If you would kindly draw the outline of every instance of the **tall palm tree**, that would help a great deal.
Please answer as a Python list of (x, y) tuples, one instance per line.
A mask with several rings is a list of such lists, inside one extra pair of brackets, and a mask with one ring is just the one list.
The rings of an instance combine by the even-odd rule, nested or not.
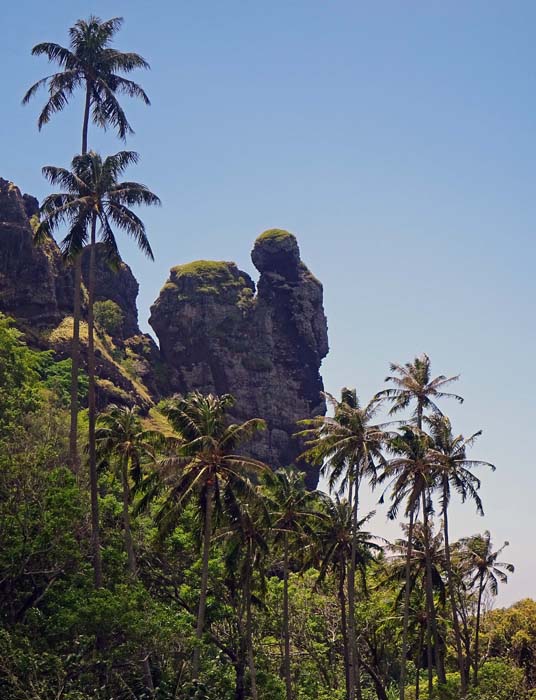
[[(316, 534), (316, 543), (314, 547), (314, 558), (319, 568), (318, 583), (322, 582), (329, 571), (333, 572), (337, 580), (341, 622), (341, 631), (343, 642), (346, 691), (347, 698), (351, 693), (351, 673), (347, 618), (346, 581), (349, 563), (352, 556), (353, 528), (353, 508), (349, 501), (336, 494), (333, 498), (325, 498), (325, 518), (319, 524)], [(374, 516), (373, 511), (358, 521), (356, 565), (361, 574), (363, 585), (366, 586), (366, 570), (374, 559), (374, 552), (382, 551), (381, 546), (372, 541), (372, 534), (363, 530), (363, 526)]]
[[(148, 105), (149, 99), (141, 87), (119, 74), (129, 73), (138, 68), (149, 69), (149, 65), (139, 54), (122, 52), (110, 46), (114, 36), (120, 29), (124, 19), (118, 17), (103, 21), (92, 15), (88, 20), (79, 20), (69, 29), (70, 41), (69, 49), (50, 41), (38, 44), (32, 48), (32, 55), (44, 55), (52, 62), (57, 64), (62, 70), (38, 81), (28, 89), (23, 99), (23, 104), (28, 103), (41, 87), (48, 87), (49, 97), (39, 116), (38, 123), (39, 131), (55, 113), (62, 111), (78, 88), (84, 88), (85, 94), (82, 133), (81, 154), (86, 155), (88, 148), (88, 134), (90, 114), (94, 123), (103, 128), (110, 126), (115, 128), (120, 138), (124, 139), (132, 129), (117, 98), (118, 93), (140, 98)], [(78, 471), (78, 401), (79, 339), (81, 296), (81, 259), (79, 254), (72, 262), (74, 266), (73, 332), (71, 352), (72, 361), (71, 378), (70, 433), (70, 460), (73, 471)]]
[[(414, 404), (413, 420), (418, 429), (422, 430), (425, 411), (441, 414), (441, 410), (437, 404), (437, 400), (443, 398), (452, 398), (463, 404), (463, 398), (458, 395), (444, 391), (449, 385), (458, 380), (459, 375), (448, 377), (442, 375), (432, 378), (430, 358), (424, 352), (422, 355), (403, 365), (396, 363), (390, 365), (391, 374), (386, 377), (385, 381), (389, 382), (392, 386), (378, 393), (375, 398), (391, 403), (390, 415), (394, 415)], [(428, 654), (430, 658), (430, 639), (433, 628), (437, 628), (434, 606), (430, 582), (430, 561), (428, 567), (427, 604), (429, 608), (427, 617), (428, 631)], [(442, 657), (439, 649), (436, 656), (439, 681), (443, 684), (446, 680)], [(423, 508), (423, 520), (427, 520), (428, 508)]]
[(368, 477), (374, 482), (378, 463), (383, 463), (382, 448), (387, 437), (384, 426), (372, 423), (379, 408), (379, 401), (374, 399), (364, 406), (360, 405), (355, 389), (343, 388), (340, 402), (328, 393), (323, 394), (333, 409), (333, 416), (319, 416), (300, 422), (304, 429), (297, 435), (305, 440), (307, 449), (301, 457), (311, 462), (321, 465), (321, 473), (329, 475), (328, 481), (331, 491), (339, 485), (341, 489), (348, 487), (353, 514), (352, 518), (353, 526), (352, 548), (348, 571), (348, 619), (350, 679), (349, 700), (353, 700), (361, 695), (359, 676), (359, 660), (357, 650), (357, 634), (355, 618), (355, 581), (358, 531), (359, 491), (363, 479)]
[(202, 565), (200, 593), (196, 627), (196, 644), (193, 657), (193, 678), (198, 680), (200, 668), (201, 640), (204, 632), (208, 585), (209, 561), (214, 524), (214, 517), (224, 513), (232, 490), (239, 498), (255, 500), (256, 491), (250, 477), (259, 477), (270, 469), (260, 461), (238, 453), (239, 447), (265, 428), (265, 421), (256, 418), (237, 424), (228, 424), (227, 413), (234, 403), (233, 397), (227, 394), (222, 396), (204, 395), (196, 391), (184, 397), (178, 396), (169, 400), (162, 409), (178, 436), (174, 444), (176, 452), (160, 462), (157, 471), (146, 480), (147, 493), (140, 502), (140, 508), (144, 507), (158, 495), (163, 493), (162, 501), (156, 512), (155, 519), (162, 537), (174, 529), (187, 503), (194, 499), (203, 522), (202, 529)]
[(67, 224), (69, 230), (61, 244), (63, 257), (76, 258), (88, 242), (90, 247), (88, 298), (88, 366), (89, 388), (88, 394), (89, 420), (88, 450), (91, 492), (92, 544), (96, 588), (102, 586), (102, 570), (100, 550), (95, 434), (96, 409), (95, 390), (95, 357), (94, 340), (95, 256), (97, 236), (105, 243), (111, 259), (118, 260), (119, 254), (113, 228), (117, 227), (135, 240), (139, 248), (152, 260), (153, 256), (143, 223), (130, 207), (137, 205), (158, 205), (161, 201), (146, 186), (135, 182), (122, 182), (118, 179), (130, 164), (138, 163), (138, 154), (128, 151), (122, 151), (103, 160), (98, 154), (91, 151), (85, 155), (77, 156), (73, 159), (70, 170), (52, 166), (45, 166), (42, 172), (53, 185), (60, 185), (65, 191), (46, 196), (41, 208), (42, 220), (36, 232), (37, 241), (47, 236), (62, 224)]
[(293, 691), (291, 671), (289, 596), (288, 584), (290, 563), (290, 543), (299, 543), (302, 547), (313, 533), (312, 521), (323, 517), (320, 511), (319, 502), (323, 497), (319, 492), (306, 490), (303, 473), (291, 468), (289, 469), (279, 469), (275, 472), (266, 475), (263, 482), (264, 486), (263, 494), (267, 500), (267, 506), (271, 515), (271, 528), (275, 543), (282, 546), (283, 552), (283, 639), (284, 646), (283, 663), (283, 673), (286, 691), (286, 700), (293, 700)]
[(461, 435), (454, 436), (449, 418), (436, 414), (427, 419), (433, 441), (433, 448), (438, 457), (438, 464), (441, 512), (443, 520), (443, 534), (445, 546), (445, 558), (450, 602), (460, 674), (462, 697), (466, 696), (468, 670), (463, 655), (461, 631), (457, 611), (456, 596), (449, 537), (448, 510), (453, 489), (461, 496), (462, 503), (470, 498), (475, 504), (479, 515), (484, 515), (483, 505), (479, 495), (480, 481), (471, 470), (476, 467), (485, 466), (495, 470), (494, 465), (486, 461), (469, 459), (467, 453), (481, 434), (481, 430), (466, 438)]
[(508, 544), (507, 540), (498, 550), (494, 551), (490, 532), (486, 530), (483, 534), (475, 535), (461, 540), (462, 553), (467, 569), (470, 585), (477, 590), (477, 603), (473, 669), (473, 678), (474, 686), (478, 685), (479, 660), (479, 638), (483, 595), (488, 591), (493, 597), (498, 594), (499, 583), (507, 584), (508, 576), (506, 572), (513, 573), (515, 569), (511, 563), (497, 561)]
[[(226, 508), (229, 518), (229, 528), (223, 533), (227, 540), (225, 563), (231, 575), (237, 575), (242, 594), (245, 617), (245, 628), (244, 632), (246, 653), (250, 676), (250, 692), (252, 700), (258, 700), (257, 679), (253, 639), (253, 626), (252, 611), (254, 574), (257, 573), (261, 588), (264, 592), (265, 561), (269, 552), (268, 537), (270, 522), (268, 510), (262, 501), (250, 502), (240, 502), (233, 491), (228, 490)], [(241, 614), (239, 614), (239, 628), (242, 635), (243, 622)]]
[[(391, 504), (387, 514), (390, 519), (395, 519), (401, 505), (405, 503), (404, 514), (409, 519), (408, 532), (408, 543), (406, 561), (406, 575), (401, 656), (400, 699), (404, 700), (407, 658), (411, 584), (410, 573), (415, 523), (420, 507), (423, 511), (424, 533), (427, 534), (427, 518), (429, 510), (428, 494), (434, 483), (435, 477), (435, 461), (431, 451), (431, 439), (426, 433), (413, 426), (404, 426), (403, 432), (390, 440), (388, 447), (393, 456), (388, 462), (379, 478), (380, 482), (388, 482), (387, 490), (391, 490)], [(426, 535), (425, 543), (427, 609), (427, 618), (430, 618), (430, 598), (432, 595), (432, 573), (429, 552), (429, 539)], [(427, 622), (427, 641), (429, 684), (431, 686), (432, 661), (431, 624)], [(436, 650), (438, 645), (437, 628), (435, 634)], [(380, 503), (385, 498), (383, 494)]]
[[(144, 430), (136, 407), (123, 407), (112, 404), (99, 417), (96, 433), (96, 450), (102, 464), (106, 463), (118, 472), (122, 488), (123, 518), (124, 537), (130, 575), (133, 580), (137, 580), (137, 568), (136, 557), (131, 530), (130, 510), (131, 504), (131, 480), (135, 485), (140, 483), (144, 464), (154, 463), (156, 459), (155, 446), (163, 440), (161, 434), (155, 431)], [(146, 653), (143, 653), (142, 668), (147, 690), (153, 695), (154, 687), (149, 660)]]

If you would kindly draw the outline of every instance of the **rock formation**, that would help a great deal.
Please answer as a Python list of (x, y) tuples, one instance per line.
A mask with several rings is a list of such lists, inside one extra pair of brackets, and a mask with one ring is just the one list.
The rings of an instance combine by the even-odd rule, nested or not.
[[(182, 393), (195, 389), (205, 392), (232, 393), (237, 401), (232, 418), (239, 420), (260, 416), (267, 421), (268, 429), (251, 447), (253, 455), (275, 466), (284, 466), (294, 463), (301, 450), (300, 444), (292, 436), (296, 429), (296, 421), (326, 411), (321, 395), (323, 386), (319, 371), (321, 362), (328, 352), (327, 325), (322, 304), (322, 286), (301, 261), (296, 237), (286, 231), (270, 230), (258, 237), (252, 252), (252, 260), (261, 275), (256, 289), (253, 280), (232, 262), (199, 261), (172, 268), (169, 278), (152, 308), (149, 321), (158, 337), (163, 360), (170, 368), (170, 389)], [(307, 479), (310, 486), (316, 485), (317, 473), (311, 470)]]

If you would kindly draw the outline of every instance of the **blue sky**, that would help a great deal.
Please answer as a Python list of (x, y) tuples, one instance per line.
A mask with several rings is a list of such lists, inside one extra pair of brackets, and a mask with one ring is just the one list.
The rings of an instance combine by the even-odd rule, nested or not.
[[(470, 504), (454, 511), (452, 525), (455, 537), (489, 528), (498, 544), (511, 541), (504, 557), (518, 567), (500, 598), (501, 603), (536, 594), (532, 582), (536, 473), (531, 440), (534, 425), (535, 275), (536, 47), (534, 40), (536, 5), (529, 1), (378, 2), (298, 0), (241, 2), (128, 1), (84, 2), (56, 0), (52, 3), (23, 0), (2, 6), (2, 113), (0, 127), (0, 175), (41, 198), (48, 190), (39, 172), (43, 164), (66, 165), (79, 147), (82, 105), (78, 100), (39, 134), (35, 125), (40, 99), (22, 109), (20, 99), (28, 85), (51, 71), (45, 60), (31, 57), (30, 48), (41, 40), (67, 43), (67, 27), (88, 13), (126, 18), (116, 46), (144, 54), (153, 68), (136, 76), (152, 98), (153, 107), (125, 104), (136, 131), (127, 146), (140, 152), (143, 161), (130, 173), (162, 196), (163, 208), (144, 213), (157, 262), (145, 261), (127, 240), (121, 246), (140, 283), (139, 309), (142, 327), (171, 265), (198, 258), (229, 259), (254, 274), (248, 253), (257, 234), (270, 227), (288, 228), (298, 236), (304, 260), (324, 284), (331, 350), (322, 370), (327, 390), (336, 393), (346, 383), (368, 398), (381, 387), (390, 361), (404, 362), (426, 350), (437, 373), (463, 374), (456, 390), (467, 398), (463, 408), (445, 406), (460, 432), (485, 431), (473, 455), (497, 463), (497, 473), (482, 475), (486, 519), (476, 517)], [(91, 131), (90, 145), (106, 153), (123, 147), (111, 136)], [(397, 536), (380, 507), (373, 526), (382, 535)]]

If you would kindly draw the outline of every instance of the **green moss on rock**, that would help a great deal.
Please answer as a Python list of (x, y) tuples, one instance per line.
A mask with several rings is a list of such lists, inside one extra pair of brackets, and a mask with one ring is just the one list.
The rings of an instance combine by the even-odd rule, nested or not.
[(255, 242), (263, 242), (267, 241), (282, 242), (289, 239), (293, 239), (296, 240), (295, 236), (291, 233), (285, 230), (279, 229), (269, 229), (260, 234), (257, 238)]
[(223, 261), (198, 260), (171, 268), (170, 277), (164, 288), (170, 290), (174, 287), (178, 291), (193, 291), (203, 294), (217, 295), (222, 291), (233, 289), (240, 290), (254, 285), (247, 275), (239, 270), (235, 263)]

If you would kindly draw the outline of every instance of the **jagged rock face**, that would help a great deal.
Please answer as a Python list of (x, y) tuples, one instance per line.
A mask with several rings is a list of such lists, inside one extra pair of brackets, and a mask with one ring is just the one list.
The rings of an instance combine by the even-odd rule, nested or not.
[[(137, 306), (136, 302), (139, 289), (139, 285), (130, 268), (126, 263), (122, 262), (115, 268), (111, 267), (106, 257), (103, 243), (96, 243), (95, 301), (102, 301), (111, 300), (119, 306), (123, 314), (123, 322), (120, 332), (123, 339), (139, 334)], [(88, 287), (89, 269), (89, 250), (85, 250), (82, 260), (82, 272), (84, 284)]]
[(63, 267), (58, 247), (52, 239), (39, 246), (34, 245), (31, 219), (37, 214), (38, 204), (35, 198), (22, 194), (14, 184), (0, 178), (0, 311), (16, 318), (35, 329), (43, 328), (57, 323), (72, 309), (72, 274)]
[[(268, 429), (250, 448), (253, 455), (274, 467), (294, 464), (302, 446), (293, 438), (298, 420), (326, 412), (321, 393), (323, 386), (319, 371), (321, 362), (328, 352), (327, 325), (322, 303), (322, 287), (301, 261), (297, 242), (294, 236), (284, 231), (272, 230), (264, 233), (255, 242), (251, 257), (260, 274), (257, 295), (252, 279), (232, 262), (201, 261), (172, 268), (169, 279), (151, 310), (150, 323), (158, 336), (163, 359), (170, 368), (170, 389), (183, 393), (196, 389), (206, 393), (231, 393), (237, 399), (232, 418), (239, 420), (260, 416), (267, 421)], [(313, 470), (308, 470), (308, 486), (315, 486), (319, 475)]]

